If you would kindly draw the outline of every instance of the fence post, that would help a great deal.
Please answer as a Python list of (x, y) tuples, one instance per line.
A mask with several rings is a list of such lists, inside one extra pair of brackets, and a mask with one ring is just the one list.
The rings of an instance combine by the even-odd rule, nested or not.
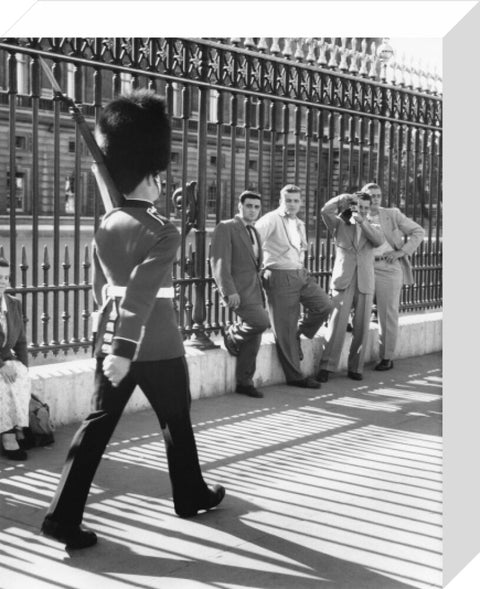
[[(220, 347), (211, 341), (205, 331), (206, 311), (206, 213), (207, 201), (206, 197), (207, 187), (207, 124), (209, 89), (202, 85), (199, 89), (198, 151), (198, 181), (197, 204), (197, 216), (195, 230), (195, 269), (194, 274), (196, 279), (194, 285), (195, 296), (194, 300), (192, 334), (190, 339), (184, 343), (188, 346), (203, 350)], [(207, 51), (205, 47), (201, 47), (201, 79), (207, 79)]]

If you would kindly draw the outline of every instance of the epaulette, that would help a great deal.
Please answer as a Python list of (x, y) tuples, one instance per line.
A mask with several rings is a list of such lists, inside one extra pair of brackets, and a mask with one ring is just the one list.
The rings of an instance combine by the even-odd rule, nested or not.
[(162, 224), (162, 225), (166, 225), (169, 221), (159, 213), (155, 206), (150, 207), (146, 209), (147, 214), (148, 214), (158, 222)]

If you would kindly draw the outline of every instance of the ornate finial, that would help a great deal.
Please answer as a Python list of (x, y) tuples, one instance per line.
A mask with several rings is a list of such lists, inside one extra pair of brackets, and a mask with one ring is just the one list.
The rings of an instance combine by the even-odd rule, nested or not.
[(253, 38), (245, 38), (244, 43), (244, 47), (249, 48), (256, 48), (255, 42)]
[(357, 40), (355, 37), (351, 39), (350, 60), (350, 65), (349, 72), (353, 74), (357, 74), (358, 72), (358, 54), (359, 56), (357, 49)]
[(433, 76), (431, 72), (430, 65), (431, 64), (427, 64), (426, 69), (425, 78), (426, 90), (428, 93), (432, 93), (433, 89)]
[(345, 37), (341, 39), (340, 57), (341, 55), (340, 63), (339, 67), (341, 71), (347, 71), (348, 69), (347, 57), (348, 57), (347, 43), (347, 39)]
[(403, 53), (402, 55), (401, 62), (399, 65), (400, 74), (399, 83), (401, 86), (405, 86), (406, 82), (405, 73), (406, 66), (405, 61), (405, 54)]
[(300, 62), (304, 60), (305, 56), (303, 48), (302, 38), (296, 38), (296, 48), (294, 56), (295, 59)]
[(291, 38), (285, 38), (284, 41), (284, 48), (282, 53), (287, 59), (291, 58), (292, 54), (292, 43), (293, 39)]
[(241, 38), (231, 38), (231, 43), (235, 46), (240, 45), (241, 41)]
[(397, 61), (392, 61), (390, 65), (391, 65), (392, 76), (391, 81), (392, 85), (397, 85), (399, 72), (399, 65)]
[(279, 38), (273, 38), (272, 43), (270, 50), (274, 55), (278, 54), (281, 50), (279, 44)]
[(410, 66), (408, 69), (408, 70), (410, 74), (410, 78), (409, 82), (410, 82), (408, 86), (413, 89), (415, 86), (414, 78), (415, 76), (414, 59), (413, 55), (410, 59)]
[(315, 53), (315, 49), (317, 44), (314, 38), (309, 38), (305, 41), (307, 42), (308, 50), (307, 58), (306, 59), (308, 63), (314, 63), (316, 59)]
[(336, 39), (337, 38), (333, 38), (331, 39), (330, 50), (330, 59), (328, 63), (328, 66), (334, 68), (338, 65), (337, 64), (336, 56), (338, 48), (335, 43)]
[(324, 40), (324, 38), (320, 38), (318, 42), (319, 52), (319, 56), (317, 62), (319, 66), (323, 67), (327, 65), (326, 52), (327, 45)]
[(377, 74), (377, 65), (376, 50), (376, 46), (375, 42), (372, 42), (371, 45), (370, 67), (368, 73), (369, 77), (373, 79), (376, 78)]
[(359, 57), (358, 52), (354, 52), (353, 50), (350, 54), (350, 65), (349, 72), (353, 74), (357, 74), (359, 72), (358, 67), (358, 63)]
[(359, 75), (366, 77), (368, 74), (368, 70), (367, 66), (369, 58), (368, 59), (367, 48), (367, 42), (365, 38), (364, 38), (361, 43), (361, 49), (360, 58), (361, 66), (359, 71)]
[(260, 38), (257, 47), (260, 52), (265, 52), (268, 50), (268, 46), (266, 38)]

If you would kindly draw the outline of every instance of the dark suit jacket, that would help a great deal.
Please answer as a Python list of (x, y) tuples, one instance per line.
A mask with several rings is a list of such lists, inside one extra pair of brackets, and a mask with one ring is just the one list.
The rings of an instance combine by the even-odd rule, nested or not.
[(9, 360), (16, 359), (20, 361), (26, 366), (28, 366), (28, 359), (26, 339), (21, 305), (20, 301), (10, 295), (5, 294), (5, 298), (7, 302), (7, 318), (8, 330), (7, 339), (5, 342), (5, 336), (0, 326), (0, 368), (5, 360)]
[(239, 294), (241, 300), (240, 304), (263, 304), (263, 292), (259, 272), (262, 262), (262, 253), (258, 233), (255, 232), (259, 246), (259, 261), (256, 260), (251, 240), (245, 225), (240, 217), (237, 215), (232, 219), (220, 222), (213, 232), (211, 247), (211, 265), (214, 278), (222, 297), (226, 297), (233, 294)]
[(373, 294), (375, 287), (373, 249), (382, 244), (385, 240), (381, 231), (365, 220), (361, 226), (361, 239), (356, 243), (356, 224), (347, 225), (338, 214), (347, 203), (342, 194), (329, 200), (320, 211), (326, 225), (333, 235), (336, 247), (334, 269), (333, 267), (331, 286), (336, 290), (345, 290), (351, 283), (355, 270), (357, 270), (357, 283), (359, 291), (364, 294)]

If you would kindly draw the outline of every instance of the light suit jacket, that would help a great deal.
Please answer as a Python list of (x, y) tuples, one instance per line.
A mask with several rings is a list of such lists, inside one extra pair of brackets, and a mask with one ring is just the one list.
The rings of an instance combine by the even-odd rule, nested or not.
[(357, 269), (357, 286), (360, 293), (367, 294), (373, 294), (375, 288), (373, 252), (375, 247), (379, 246), (385, 241), (381, 231), (365, 220), (361, 225), (360, 240), (356, 243), (356, 224), (347, 224), (338, 214), (347, 206), (348, 198), (341, 195), (328, 200), (321, 211), (322, 218), (334, 238), (336, 247), (334, 268), (333, 268), (331, 284), (332, 288), (339, 291), (344, 290), (349, 286)]
[[(394, 250), (403, 250), (406, 254), (399, 259), (403, 270), (403, 280), (404, 284), (412, 284), (414, 281), (411, 262), (409, 257), (418, 247), (423, 240), (425, 235), (425, 230), (418, 224), (406, 216), (397, 208), (387, 208), (379, 207), (379, 215), (380, 225), (384, 233), (386, 240)], [(407, 242), (403, 237), (408, 237)]]
[(255, 231), (259, 248), (259, 261), (256, 260), (251, 240), (245, 225), (237, 214), (233, 219), (223, 221), (218, 224), (213, 233), (211, 247), (211, 267), (214, 278), (223, 299), (232, 294), (240, 294), (241, 304), (263, 304), (263, 291), (259, 273), (262, 262), (262, 253), (258, 232)]

